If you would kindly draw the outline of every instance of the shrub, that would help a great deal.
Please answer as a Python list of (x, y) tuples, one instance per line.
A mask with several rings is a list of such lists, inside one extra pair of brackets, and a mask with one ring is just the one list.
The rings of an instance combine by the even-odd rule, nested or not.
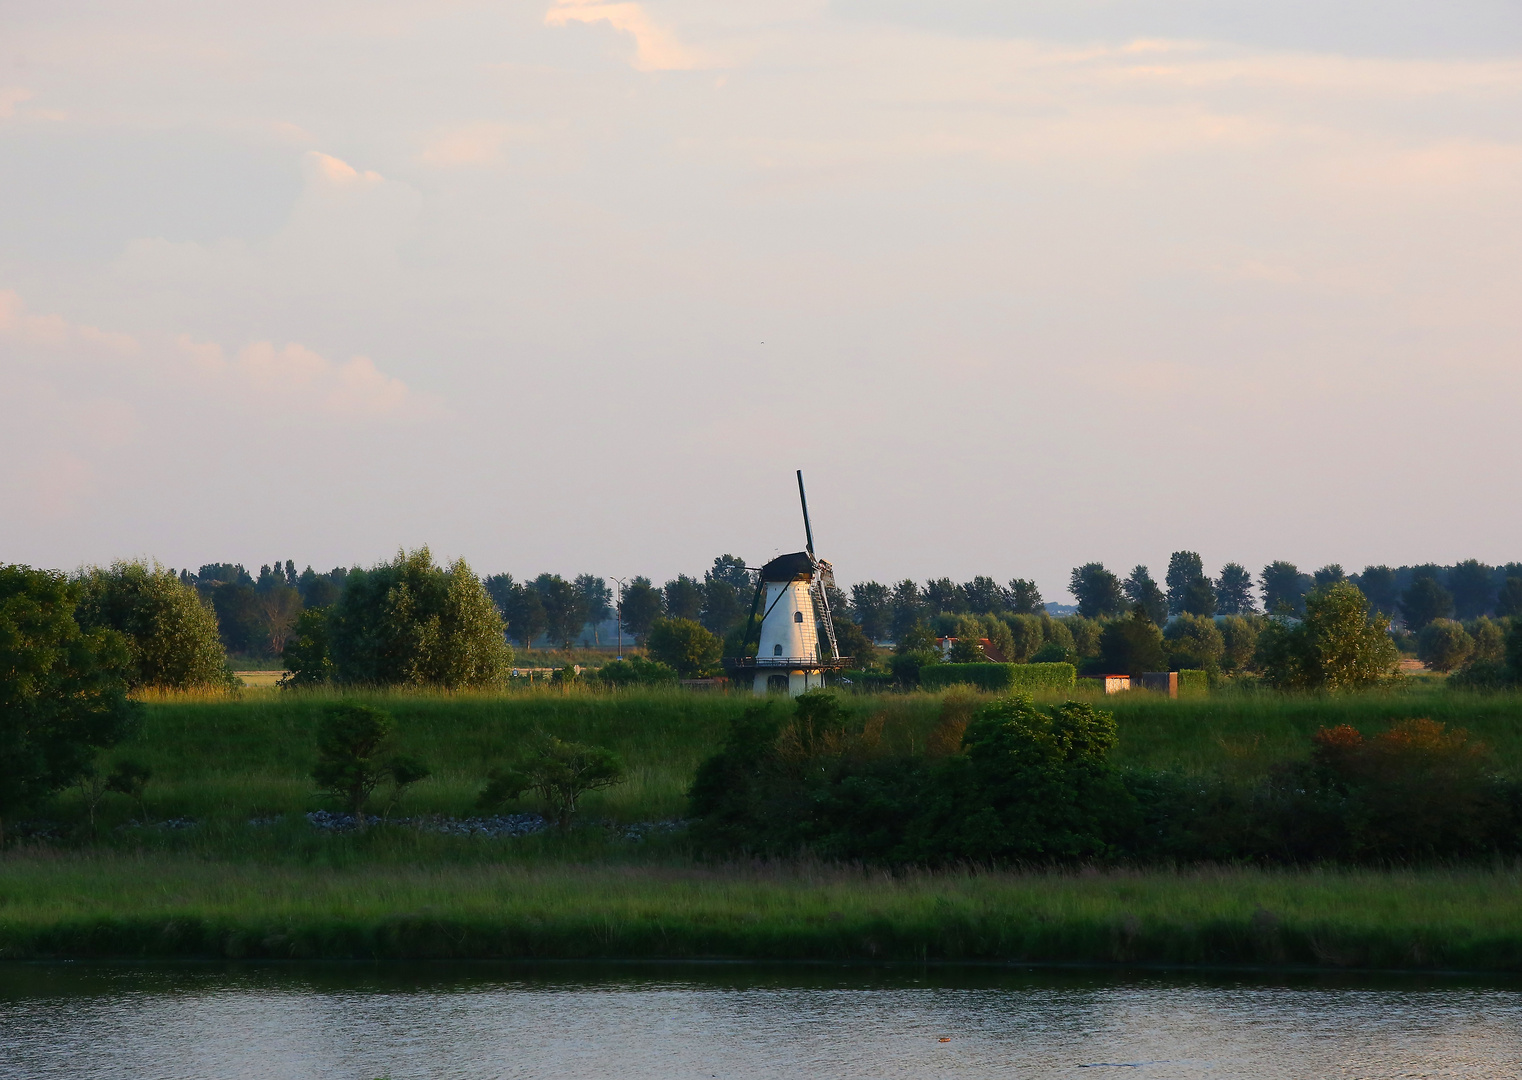
[(1448, 619), (1434, 619), (1425, 625), (1418, 634), (1417, 643), (1418, 658), (1429, 668), (1442, 672), (1448, 672), (1463, 665), (1474, 651), (1475, 641), (1458, 622)]
[(1054, 621), (1061, 625), (1067, 632), (1072, 641), (1072, 648), (1079, 658), (1097, 657), (1100, 652), (1100, 640), (1103, 627), (1098, 621), (1073, 614)]
[(963, 684), (998, 693), (1071, 690), (1075, 684), (1076, 668), (1068, 663), (996, 664), (992, 663), (949, 663), (924, 668), (919, 675), (922, 688), (933, 690)]
[(717, 671), (721, 658), (722, 644), (719, 639), (695, 620), (676, 618), (658, 618), (653, 624), (648, 634), (647, 648), (653, 659), (675, 670), (682, 679), (705, 678)]
[(1229, 615), (1220, 620), (1219, 627), (1223, 643), (1221, 666), (1227, 672), (1239, 672), (1252, 667), (1261, 625), (1260, 619), (1254, 616)]
[(288, 688), (301, 688), (324, 684), (333, 678), (335, 669), (329, 647), (327, 608), (312, 608), (304, 611), (298, 618), (293, 635), (287, 642), (282, 653), (282, 658), (287, 674), (282, 678), (280, 686)]
[(202, 602), (196, 590), (156, 563), (117, 562), (108, 569), (92, 568), (78, 578), (80, 597), (76, 618), (83, 629), (112, 629), (125, 636), (131, 663), (129, 678), (130, 688), (193, 689), (227, 685), (230, 678), (214, 612)]
[(582, 795), (622, 783), (625, 778), (625, 767), (617, 754), (605, 748), (565, 741), (553, 736), (542, 736), (518, 762), (506, 768), (492, 771), (480, 801), (482, 809), (494, 809), (533, 790), (548, 806), (551, 816), (561, 830), (568, 830)]
[(428, 767), (416, 759), (395, 753), (393, 737), (394, 722), (389, 714), (374, 707), (342, 701), (325, 709), (318, 736), (318, 758), (311, 775), (325, 793), (354, 815), (360, 825), (364, 824), (364, 807), (382, 781), (390, 780), (395, 788), (391, 801), (393, 806), (404, 788), (428, 775)]
[(603, 665), (597, 672), (596, 678), (611, 687), (674, 685), (679, 677), (675, 669), (666, 664), (635, 655), (627, 659), (615, 660)]
[(1474, 662), (1504, 662), (1505, 650), (1505, 621), (1498, 623), (1484, 615), (1465, 624), (1464, 628), (1473, 640), (1474, 646), (1470, 659)]

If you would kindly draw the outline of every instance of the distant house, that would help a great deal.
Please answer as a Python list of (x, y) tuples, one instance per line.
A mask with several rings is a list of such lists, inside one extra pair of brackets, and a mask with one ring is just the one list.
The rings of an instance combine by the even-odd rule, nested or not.
[[(1004, 663), (1008, 662), (1000, 650), (992, 644), (989, 638), (980, 638), (978, 642), (981, 651), (986, 660), (996, 663)], [(943, 662), (949, 662), (952, 647), (959, 639), (955, 637), (937, 638), (937, 644), (941, 652)]]

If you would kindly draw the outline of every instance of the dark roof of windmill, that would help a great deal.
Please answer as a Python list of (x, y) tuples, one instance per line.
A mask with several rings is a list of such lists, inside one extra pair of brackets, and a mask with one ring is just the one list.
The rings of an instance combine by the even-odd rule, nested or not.
[(814, 572), (815, 560), (807, 551), (778, 556), (764, 565), (759, 573), (763, 582), (784, 582), (810, 578)]

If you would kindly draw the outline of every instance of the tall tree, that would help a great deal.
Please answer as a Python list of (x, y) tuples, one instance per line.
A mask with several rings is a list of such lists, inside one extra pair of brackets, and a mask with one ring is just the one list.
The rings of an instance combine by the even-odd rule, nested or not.
[(1522, 613), (1522, 576), (1513, 575), (1506, 578), (1500, 592), (1496, 605), (1496, 615), (1510, 617), (1515, 621)]
[(1252, 580), (1250, 572), (1239, 563), (1229, 562), (1223, 566), (1219, 577), (1216, 582), (1217, 608), (1218, 613), (1229, 615), (1250, 615), (1256, 612), (1252, 594)]
[(723, 554), (714, 559), (712, 568), (705, 573), (705, 580), (722, 580), (731, 586), (738, 594), (745, 595), (755, 588), (755, 583), (751, 572), (747, 570), (744, 560), (734, 554)]
[(590, 574), (580, 574), (574, 580), (574, 585), (580, 595), (586, 620), (594, 625), (602, 622), (611, 616), (612, 591), (603, 578)]
[(218, 583), (211, 587), (210, 599), (218, 624), (220, 639), (227, 652), (244, 656), (252, 656), (260, 649), (266, 638), (267, 625), (262, 607), (261, 596), (253, 586), (239, 582)]
[(1340, 563), (1331, 563), (1313, 572), (1313, 587), (1320, 588), (1348, 579)]
[(1009, 609), (1008, 597), (995, 579), (985, 576), (976, 576), (972, 581), (963, 585), (962, 589), (969, 611), (975, 614), (992, 614)]
[(963, 587), (955, 583), (949, 577), (927, 581), (923, 594), (926, 605), (931, 614), (959, 614), (968, 612), (968, 601)]
[(888, 640), (892, 633), (892, 594), (888, 587), (875, 581), (854, 584), (852, 588), (852, 604), (864, 634), (873, 641)]
[(1418, 632), (1435, 619), (1446, 618), (1452, 615), (1454, 606), (1452, 595), (1432, 576), (1423, 575), (1415, 578), (1401, 596), (1401, 609), (1404, 622), (1409, 629)]
[(1191, 582), (1185, 594), (1183, 605), (1183, 612), (1197, 617), (1209, 617), (1215, 614), (1217, 606), (1216, 592), (1210, 578), (1202, 576)]
[(1369, 602), (1372, 609), (1390, 615), (1396, 614), (1399, 597), (1399, 592), (1396, 572), (1387, 565), (1369, 565), (1352, 580)]
[(1161, 589), (1150, 575), (1148, 566), (1137, 564), (1122, 586), (1125, 597), (1133, 605), (1140, 605), (1154, 624), (1160, 624), (1166, 620), (1168, 612), (1166, 599)]
[(704, 598), (702, 586), (697, 580), (686, 575), (679, 575), (676, 579), (667, 582), (663, 589), (665, 610), (668, 617), (692, 621), (696, 621), (702, 610)]
[(1191, 588), (1198, 581), (1205, 578), (1201, 556), (1197, 552), (1185, 551), (1175, 551), (1170, 557), (1169, 566), (1166, 576), (1168, 614), (1173, 615), (1186, 611), (1185, 604)]
[(1283, 561), (1276, 561), (1264, 567), (1260, 574), (1260, 587), (1262, 592), (1264, 612), (1277, 615), (1281, 610), (1286, 610), (1291, 614), (1298, 615), (1304, 612), (1304, 598), (1311, 584), (1309, 576), (1302, 574), (1294, 563)]
[(277, 584), (264, 592), (259, 599), (266, 637), (262, 644), (270, 657), (278, 657), (282, 655), (287, 640), (291, 635), (302, 610), (300, 595), (296, 589), (286, 584)]
[(1118, 615), (1125, 610), (1125, 602), (1121, 583), (1118, 577), (1097, 561), (1072, 569), (1069, 589), (1078, 602), (1079, 614), (1087, 618), (1095, 618)]
[(1008, 584), (1007, 592), (1010, 611), (1015, 614), (1041, 614), (1045, 609), (1041, 593), (1034, 580), (1022, 579), (1012, 579)]
[(1281, 689), (1350, 690), (1371, 686), (1393, 674), (1400, 656), (1388, 632), (1388, 620), (1381, 614), (1370, 615), (1366, 599), (1356, 586), (1345, 581), (1315, 591), (1306, 598), (1303, 621), (1293, 626), (1273, 621), (1259, 634), (1258, 657), (1268, 683)]
[(0, 844), (6, 818), (26, 810), (87, 772), (98, 749), (111, 746), (131, 731), (139, 709), (125, 694), (127, 680), (140, 677), (123, 634), (103, 627), (87, 630), (75, 618), (79, 587), (60, 574), (18, 565), (0, 565)]
[(747, 617), (751, 596), (743, 596), (727, 578), (709, 575), (703, 584), (703, 605), (699, 620), (704, 627), (721, 638)]
[(103, 628), (119, 631), (126, 637), (133, 665), (130, 686), (183, 689), (216, 685), (225, 680), (226, 654), (219, 637), (216, 616), (194, 588), (187, 588), (173, 572), (155, 563), (119, 562), (106, 569), (92, 568), (79, 577), (80, 601), (76, 616), (80, 626), (88, 630)]
[(893, 609), (892, 620), (892, 632), (894, 640), (901, 643), (909, 632), (921, 621), (925, 614), (925, 603), (918, 586), (912, 579), (905, 579), (894, 585), (892, 600)]
[(1490, 610), (1495, 592), (1493, 568), (1473, 558), (1459, 562), (1448, 570), (1446, 584), (1453, 597), (1456, 618), (1460, 620), (1474, 619)]
[(559, 574), (542, 573), (534, 580), (534, 589), (538, 593), (545, 612), (546, 631), (550, 638), (569, 650), (580, 634), (587, 621), (583, 595), (573, 583), (565, 581)]
[(661, 590), (657, 589), (648, 577), (637, 576), (621, 591), (620, 604), (620, 614), (623, 629), (643, 644), (646, 640), (656, 619), (663, 615), (663, 599)]

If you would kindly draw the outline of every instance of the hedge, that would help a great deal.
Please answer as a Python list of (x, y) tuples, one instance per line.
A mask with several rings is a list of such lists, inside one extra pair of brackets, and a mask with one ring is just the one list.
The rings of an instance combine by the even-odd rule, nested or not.
[(1178, 692), (1180, 696), (1198, 696), (1207, 694), (1209, 689), (1209, 674), (1206, 670), (1192, 669), (1179, 669)]
[(1075, 686), (1076, 668), (1068, 663), (1002, 664), (984, 663), (931, 664), (920, 668), (920, 684), (926, 690), (940, 689), (956, 684), (966, 684), (992, 692), (1071, 690)]

